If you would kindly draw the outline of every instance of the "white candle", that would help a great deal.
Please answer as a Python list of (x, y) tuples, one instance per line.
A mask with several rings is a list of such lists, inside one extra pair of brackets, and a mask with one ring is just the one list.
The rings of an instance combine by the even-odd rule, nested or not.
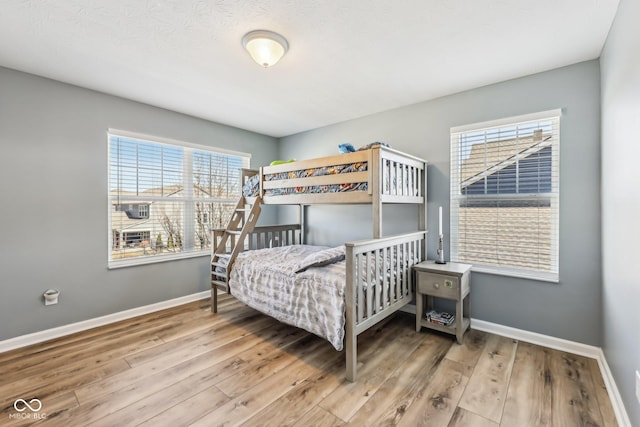
[(439, 235), (441, 235), (443, 234), (442, 229), (442, 206), (440, 206), (439, 209)]

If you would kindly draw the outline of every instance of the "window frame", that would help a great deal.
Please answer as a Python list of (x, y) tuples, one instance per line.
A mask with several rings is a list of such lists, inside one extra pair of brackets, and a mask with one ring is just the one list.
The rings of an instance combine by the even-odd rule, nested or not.
[[(189, 205), (200, 200), (191, 194), (194, 190), (186, 183), (193, 183), (193, 164), (194, 152), (203, 152), (242, 157), (242, 168), (250, 168), (251, 154), (222, 148), (191, 143), (189, 142), (128, 131), (109, 128), (107, 134), (107, 185), (108, 217), (107, 221), (108, 233), (108, 240), (107, 247), (108, 259), (107, 268), (112, 269), (163, 262), (181, 259), (210, 256), (211, 248), (196, 249), (195, 236), (186, 235), (197, 228), (195, 216), (191, 214), (194, 208)], [(143, 255), (129, 258), (117, 259), (112, 258), (114, 238), (112, 213), (114, 199), (118, 197), (111, 194), (112, 174), (112, 162), (111, 155), (112, 137), (118, 137), (136, 140), (145, 143), (158, 144), (186, 150), (182, 168), (183, 177), (182, 181), (185, 186), (185, 192), (191, 195), (181, 199), (173, 200), (156, 196), (144, 197), (145, 201), (167, 201), (175, 203), (183, 203), (182, 219), (192, 217), (191, 224), (184, 223), (183, 228), (184, 240), (193, 241), (193, 245), (185, 251), (148, 256)], [(212, 202), (231, 203), (236, 204), (237, 198), (232, 201), (229, 197), (229, 200), (217, 200)], [(151, 207), (147, 205), (147, 220), (151, 217)], [(203, 200), (203, 203), (210, 203), (216, 197), (210, 197)], [(151, 235), (150, 240), (156, 238)], [(241, 193), (236, 196), (241, 197)]]
[[(450, 238), (451, 244), (450, 259), (454, 261), (472, 264), (472, 271), (491, 274), (530, 279), (555, 283), (559, 283), (559, 245), (560, 183), (560, 146), (561, 138), (560, 133), (562, 109), (544, 111), (455, 127), (450, 128), (450, 148), (451, 152), (450, 163)], [(460, 134), (476, 132), (491, 129), (522, 125), (530, 122), (552, 120), (555, 126), (553, 130), (554, 140), (550, 142), (551, 150), (551, 192), (539, 193), (524, 193), (470, 194), (463, 194), (460, 188), (460, 169), (462, 164), (458, 156), (461, 150)], [(549, 199), (551, 211), (551, 239), (550, 244), (551, 258), (550, 271), (539, 270), (530, 268), (483, 263), (475, 263), (460, 257), (458, 252), (459, 242), (459, 211), (462, 203), (466, 203), (484, 200), (489, 201), (512, 200), (517, 201), (534, 201), (541, 202)], [(516, 173), (515, 181), (519, 183), (521, 177)], [(518, 155), (517, 162), (527, 158)]]
[(138, 217), (141, 218), (148, 219), (149, 217), (149, 204), (143, 203), (142, 203), (138, 205)]

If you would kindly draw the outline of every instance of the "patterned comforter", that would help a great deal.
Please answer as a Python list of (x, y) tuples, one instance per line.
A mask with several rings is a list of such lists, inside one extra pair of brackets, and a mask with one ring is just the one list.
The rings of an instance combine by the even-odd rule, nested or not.
[(294, 272), (299, 268), (301, 261), (316, 252), (327, 248), (317, 246), (296, 245), (242, 252), (236, 258), (229, 280), (231, 294), (244, 303), (282, 322), (299, 327), (326, 339), (338, 350), (342, 350), (345, 330), (345, 302), (344, 297), (346, 276), (344, 260), (321, 267), (312, 267), (298, 273)]
[[(344, 173), (367, 171), (367, 162), (357, 162), (348, 164), (330, 166), (314, 168), (265, 175), (266, 181), (329, 175)], [(349, 191), (367, 191), (368, 187), (368, 182), (362, 182), (358, 183), (350, 183), (309, 186), (278, 188), (266, 190), (265, 195), (273, 196), (294, 194), (317, 193), (327, 193)], [(259, 189), (259, 175), (255, 175), (249, 179), (243, 188), (243, 197), (254, 197), (258, 195)]]

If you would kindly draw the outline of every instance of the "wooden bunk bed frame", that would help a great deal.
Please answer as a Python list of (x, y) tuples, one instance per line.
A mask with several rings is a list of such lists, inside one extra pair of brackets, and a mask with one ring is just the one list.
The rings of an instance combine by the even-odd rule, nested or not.
[[(271, 166), (262, 167), (259, 171), (243, 170), (243, 179), (257, 173), (260, 175), (260, 196), (263, 204), (290, 205), (343, 204), (370, 204), (372, 208), (373, 239), (382, 237), (382, 205), (388, 203), (417, 204), (421, 206), (418, 229), (425, 230), (426, 176), (426, 162), (422, 159), (385, 146), (375, 146), (371, 149)], [(272, 174), (285, 173), (327, 166), (347, 164), (367, 161), (368, 166), (366, 171), (274, 180), (266, 180), (265, 177)], [(367, 182), (367, 191), (351, 191), (327, 193), (297, 194), (272, 196), (266, 195), (267, 190), (278, 188), (287, 188), (356, 183)], [(250, 204), (253, 198), (247, 198)]]
[[(226, 229), (215, 230), (211, 263), (212, 311), (217, 312), (217, 290), (229, 292), (229, 275), (237, 254), (244, 250), (300, 244), (304, 242), (304, 206), (316, 204), (372, 204), (373, 239), (345, 243), (346, 259), (346, 283), (345, 292), (346, 314), (345, 332), (346, 378), (355, 382), (357, 375), (357, 336), (412, 301), (413, 287), (412, 266), (424, 260), (426, 253), (426, 161), (384, 146), (375, 146), (367, 150), (265, 167), (258, 170), (242, 169), (242, 182), (258, 173), (260, 186), (258, 196), (241, 198)], [(390, 237), (382, 237), (382, 206), (386, 203), (419, 204), (418, 231)], [(255, 227), (261, 204), (300, 205), (299, 224)], [(341, 165), (367, 161), (366, 171), (273, 180), (265, 179), (269, 175), (327, 166)], [(328, 193), (269, 195), (267, 190), (275, 188), (303, 187), (321, 185), (357, 183), (367, 182), (367, 190)], [(362, 286), (363, 281), (383, 285), (371, 287)], [(392, 259), (392, 266), (381, 261)]]

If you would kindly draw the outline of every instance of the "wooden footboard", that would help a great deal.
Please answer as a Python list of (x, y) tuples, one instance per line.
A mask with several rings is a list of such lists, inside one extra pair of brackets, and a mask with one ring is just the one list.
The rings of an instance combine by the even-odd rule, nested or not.
[(346, 360), (346, 378), (351, 381), (356, 381), (357, 347), (357, 335), (363, 332), (412, 301), (413, 297), (412, 266), (425, 258), (422, 250), (426, 232), (422, 231), (390, 237), (346, 243), (346, 278), (347, 284), (345, 292), (346, 312), (345, 338)]
[(250, 250), (293, 245), (301, 243), (301, 226), (298, 224), (288, 224), (286, 225), (256, 226), (247, 236), (245, 249)]
[[(301, 226), (298, 224), (288, 224), (284, 225), (257, 226), (247, 234), (244, 244), (244, 248), (240, 251), (247, 250), (260, 249), (272, 247), (277, 247), (297, 244), (301, 244)], [(224, 229), (213, 229), (214, 241), (214, 248), (218, 244)], [(234, 240), (229, 246), (237, 244)]]

